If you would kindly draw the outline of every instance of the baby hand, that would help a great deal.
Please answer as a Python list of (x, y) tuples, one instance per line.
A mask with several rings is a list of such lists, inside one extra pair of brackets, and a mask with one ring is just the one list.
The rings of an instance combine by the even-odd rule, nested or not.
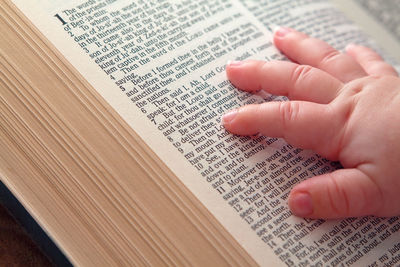
[(234, 62), (227, 65), (227, 74), (232, 83), (240, 89), (251, 92), (263, 90), (276, 95), (286, 95), (291, 101), (281, 102), (270, 102), (257, 105), (244, 106), (224, 115), (222, 121), (227, 130), (240, 135), (253, 135), (259, 133), (272, 137), (283, 137), (288, 143), (301, 148), (310, 149), (331, 160), (339, 160), (344, 168), (336, 171), (307, 179), (294, 187), (289, 196), (289, 206), (293, 213), (299, 216), (313, 218), (339, 218), (369, 215), (384, 216), (400, 215), (400, 80), (395, 70), (373, 51), (365, 47), (350, 44), (344, 53), (340, 53), (324, 42), (288, 28), (279, 28), (274, 35), (275, 45), (295, 63), (279, 61), (271, 62), (256, 61)]

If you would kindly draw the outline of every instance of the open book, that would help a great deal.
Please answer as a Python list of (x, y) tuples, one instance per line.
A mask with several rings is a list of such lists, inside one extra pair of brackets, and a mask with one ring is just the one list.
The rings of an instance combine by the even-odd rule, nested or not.
[[(332, 171), (341, 166), (311, 152), (294, 147), (280, 139), (265, 136), (249, 137), (234, 136), (221, 128), (220, 117), (227, 111), (241, 105), (284, 99), (266, 94), (253, 95), (239, 91), (228, 82), (224, 73), (226, 61), (254, 58), (272, 60), (285, 58), (272, 46), (272, 29), (279, 25), (291, 27), (327, 41), (340, 50), (351, 41), (378, 49), (375, 44), (327, 0), (270, 1), (226, 0), (194, 1), (140, 0), (136, 1), (118, 0), (39, 0), (35, 1), (7, 0), (0, 3), (0, 55), (1, 59), (0, 134), (0, 174), (2, 180), (45, 230), (73, 264), (87, 266), (144, 265), (285, 266), (392, 266), (400, 263), (400, 218), (353, 218), (339, 221), (307, 220), (293, 216), (285, 203), (293, 185), (312, 176)], [(362, 1), (345, 1), (354, 13), (358, 12), (366, 17), (361, 8)], [(377, 30), (386, 37), (385, 44), (398, 46), (395, 35)], [(371, 29), (381, 29), (378, 23), (370, 20)]]

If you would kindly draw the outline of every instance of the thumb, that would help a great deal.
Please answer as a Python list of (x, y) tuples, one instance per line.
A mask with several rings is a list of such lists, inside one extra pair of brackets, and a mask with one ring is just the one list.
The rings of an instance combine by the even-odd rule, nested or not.
[(383, 196), (377, 184), (367, 175), (358, 169), (342, 169), (326, 174), (310, 178), (304, 181), (293, 188), (289, 196), (289, 207), (294, 214), (301, 217), (313, 218), (336, 219), (348, 217), (364, 216), (377, 214), (383, 202)]

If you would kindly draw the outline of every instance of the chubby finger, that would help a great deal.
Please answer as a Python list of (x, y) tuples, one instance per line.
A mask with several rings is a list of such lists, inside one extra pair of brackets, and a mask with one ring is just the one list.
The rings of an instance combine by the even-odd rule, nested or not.
[(282, 137), (289, 143), (298, 147), (307, 149), (311, 149), (322, 155), (331, 159), (336, 159), (338, 143), (341, 135), (337, 132), (343, 129), (332, 110), (326, 105), (302, 101), (287, 101), (281, 102), (277, 101), (260, 104), (247, 105), (231, 111), (222, 117), (222, 123), (228, 131), (240, 135), (250, 135), (261, 134), (272, 137)]
[(346, 52), (356, 60), (364, 69), (369, 75), (383, 76), (386, 75), (394, 76), (398, 76), (396, 70), (389, 64), (384, 61), (381, 56), (371, 49), (360, 45), (351, 44), (346, 47)]
[(275, 31), (274, 38), (274, 42), (278, 49), (279, 49), (292, 60), (300, 64), (309, 65), (320, 69), (327, 72), (338, 79), (343, 82), (348, 82), (355, 79), (363, 77), (367, 75), (361, 66), (350, 56), (345, 53), (341, 53), (322, 40), (310, 37), (305, 34), (289, 28), (280, 27)]
[(302, 100), (320, 103), (328, 103), (334, 99), (343, 85), (340, 81), (324, 71), (305, 65), (299, 65), (294, 63), (282, 61), (275, 61), (269, 62), (253, 60), (239, 62), (232, 62), (227, 65), (226, 70), (228, 78), (236, 87), (246, 91), (257, 91), (261, 89), (275, 95), (282, 95), (287, 96), (293, 100)]
[(341, 169), (324, 175), (313, 177), (302, 182), (293, 188), (289, 196), (289, 207), (294, 214), (300, 217), (315, 218), (334, 219), (370, 215), (378, 215), (381, 208), (381, 203), (383, 203), (383, 197), (377, 185), (364, 173), (358, 169)]

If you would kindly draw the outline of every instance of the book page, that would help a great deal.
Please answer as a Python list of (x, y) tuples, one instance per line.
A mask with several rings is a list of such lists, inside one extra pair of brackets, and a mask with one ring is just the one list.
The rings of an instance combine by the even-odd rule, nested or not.
[(242, 105), (270, 101), (284, 101), (284, 98), (264, 94), (254, 95), (239, 91), (228, 82), (224, 73), (227, 60), (242, 60), (253, 58), (268, 60), (285, 59), (272, 45), (272, 29), (277, 25), (289, 26), (323, 39), (341, 50), (349, 41), (374, 46), (373, 42), (327, 1), (300, 0), (296, 1), (229, 1), (225, 0), (203, 1), (186, 0), (182, 1), (128, 1), (120, 0), (58, 1), (38, 1), (30, 4), (22, 0), (13, 0), (17, 5), (143, 139), (239, 242), (260, 265), (305, 266), (349, 266), (354, 264), (365, 266), (392, 265), (400, 260), (400, 218), (352, 218), (340, 221), (309, 220), (293, 216), (289, 210), (286, 201), (291, 188), (302, 180), (340, 168), (338, 163), (329, 161), (311, 152), (296, 148), (280, 139), (263, 136), (239, 137), (226, 132), (220, 124), (220, 117), (229, 110)]
[(379, 1), (361, 0), (345, 1), (347, 0), (332, 0), (332, 2), (340, 8), (349, 18), (353, 20), (368, 34), (379, 43), (379, 45), (397, 59), (397, 61), (400, 60), (400, 33), (398, 13), (400, 7), (398, 0)]
[(400, 41), (400, 19), (398, 15), (400, 11), (400, 2), (397, 0), (385, 1), (378, 3), (374, 1), (368, 0), (356, 0), (355, 2), (357, 3), (367, 11), (369, 15), (373, 17), (376, 21), (386, 27), (395, 38)]

